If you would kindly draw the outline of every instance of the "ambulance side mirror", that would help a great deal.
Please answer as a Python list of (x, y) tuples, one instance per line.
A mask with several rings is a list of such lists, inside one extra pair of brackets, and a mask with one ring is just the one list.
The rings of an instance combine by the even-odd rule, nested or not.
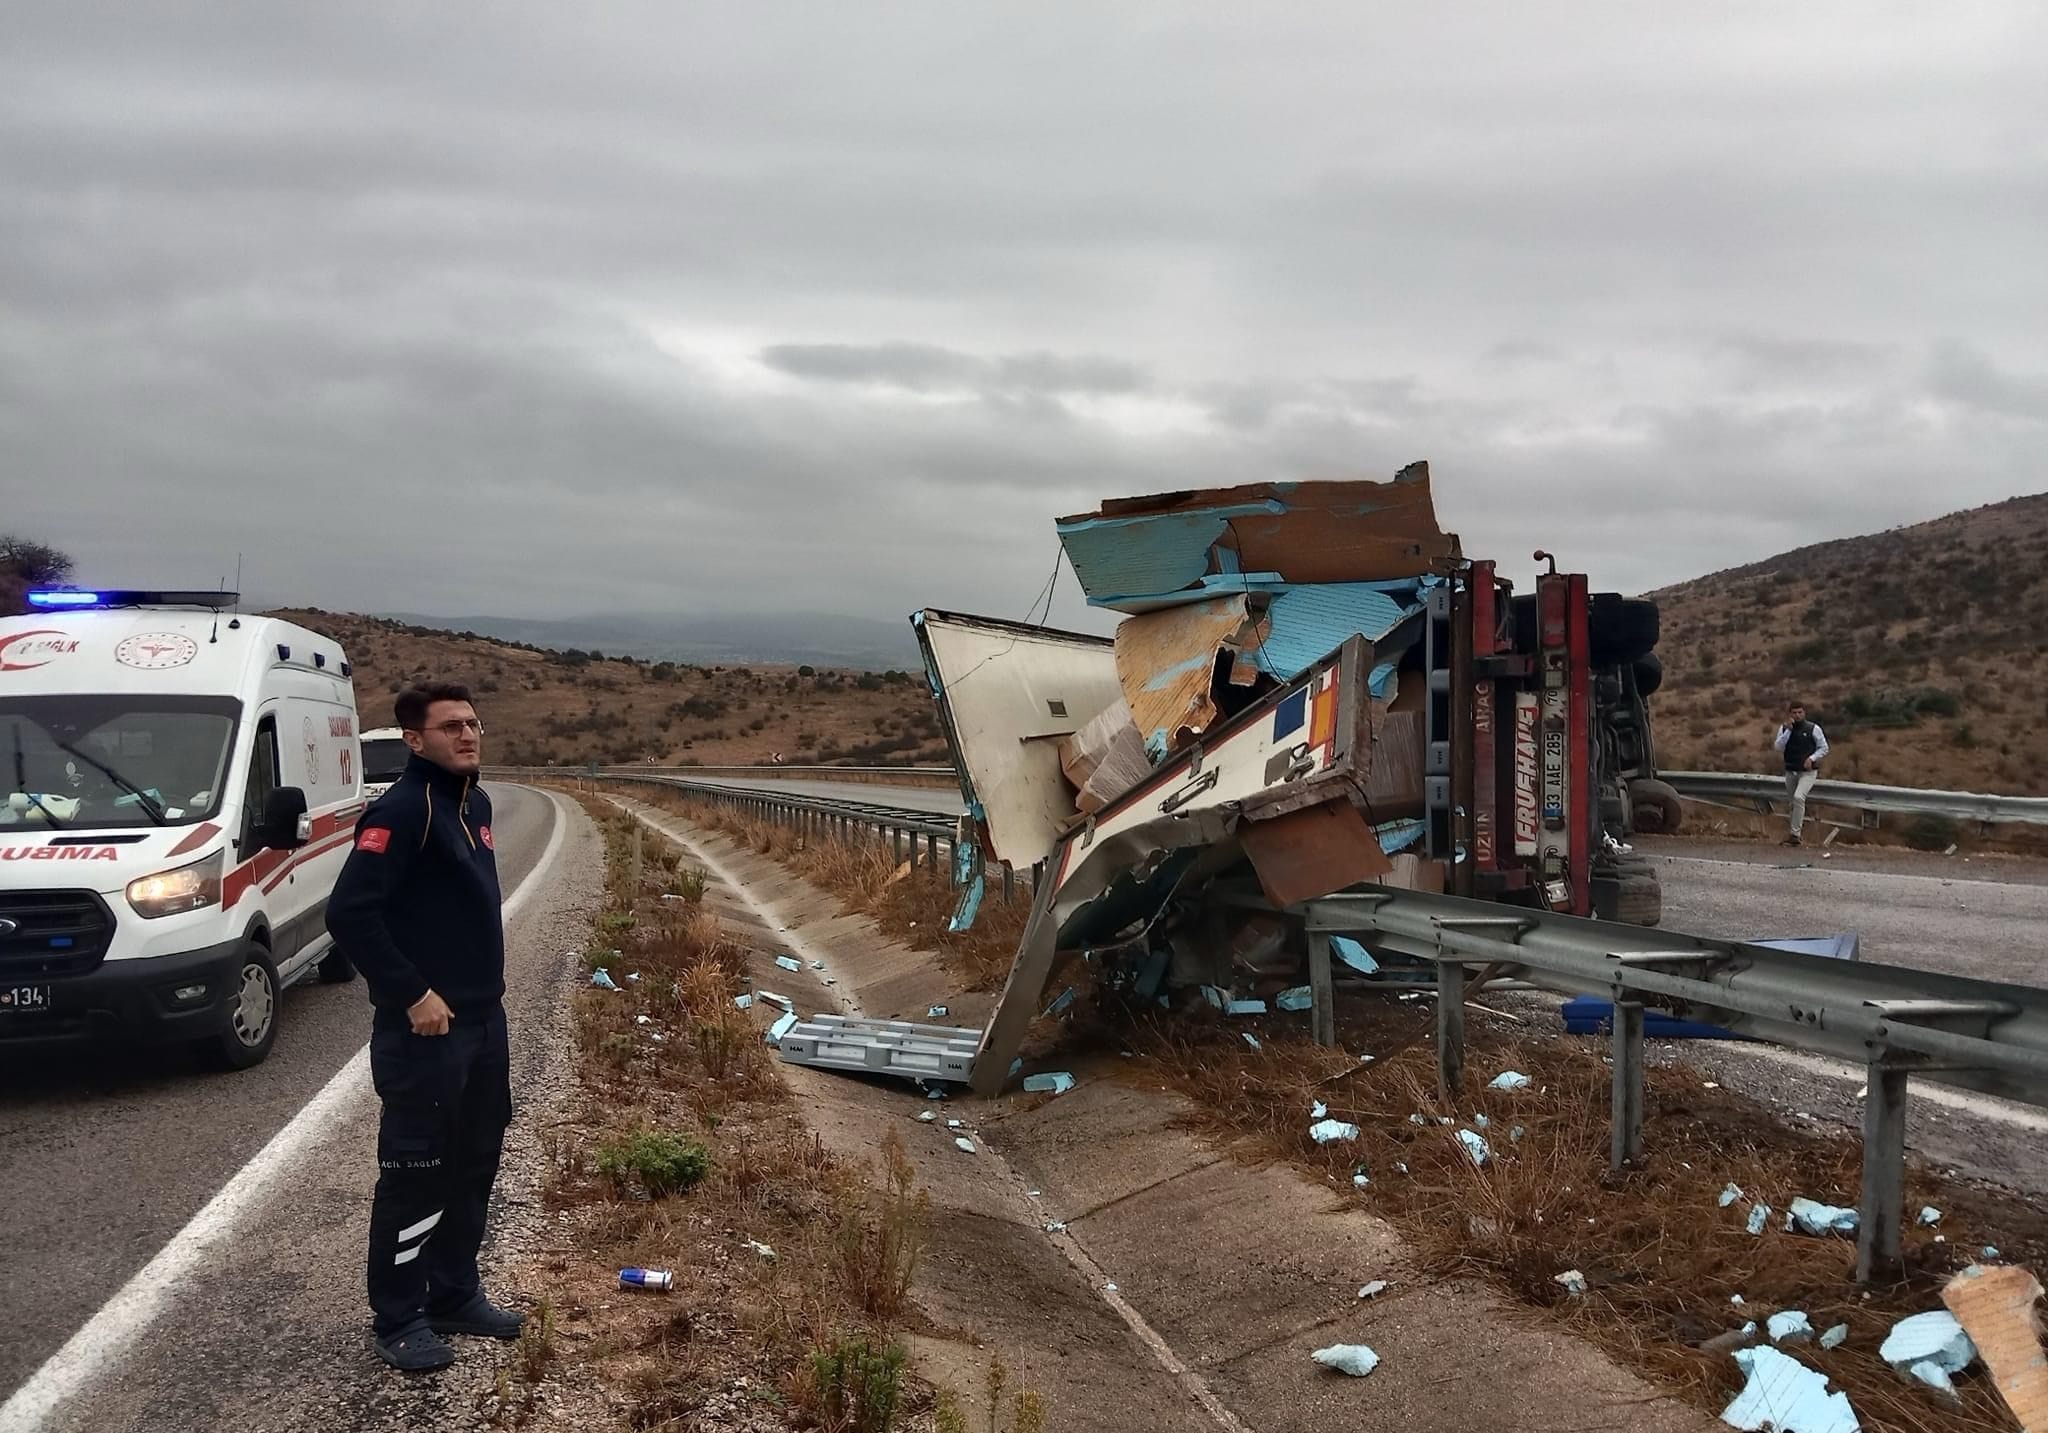
[(294, 850), (306, 844), (310, 836), (307, 800), (303, 790), (295, 787), (282, 787), (271, 791), (256, 833), (259, 845), (265, 849)]

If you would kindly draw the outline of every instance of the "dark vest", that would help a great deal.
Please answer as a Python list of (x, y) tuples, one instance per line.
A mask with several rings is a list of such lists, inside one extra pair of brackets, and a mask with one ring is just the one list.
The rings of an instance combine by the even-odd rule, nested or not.
[(1783, 753), (1786, 769), (1791, 771), (1804, 770), (1806, 761), (1816, 753), (1818, 746), (1812, 722), (1803, 720), (1790, 726), (1788, 739)]

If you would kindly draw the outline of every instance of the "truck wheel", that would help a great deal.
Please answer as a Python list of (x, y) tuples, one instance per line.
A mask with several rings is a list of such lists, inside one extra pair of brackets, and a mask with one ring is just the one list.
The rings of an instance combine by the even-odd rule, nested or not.
[(1620, 878), (1615, 899), (1615, 911), (1611, 919), (1624, 923), (1654, 928), (1661, 921), (1661, 885), (1655, 873), (1629, 873)]
[(1641, 599), (1630, 599), (1614, 593), (1599, 593), (1592, 596), (1589, 606), (1589, 637), (1592, 664), (1596, 667), (1616, 666), (1647, 656), (1656, 646), (1660, 637), (1660, 614), (1656, 603)]
[(275, 1039), (280, 1000), (277, 975), (267, 950), (253, 941), (244, 945), (242, 959), (233, 979), (225, 1026), (204, 1048), (212, 1064), (227, 1070), (243, 1070), (261, 1063), (270, 1052)]
[(343, 984), (353, 980), (356, 972), (352, 962), (344, 950), (336, 944), (322, 959), (317, 967), (318, 979), (325, 984)]
[(1653, 652), (1636, 659), (1634, 666), (1638, 696), (1648, 698), (1661, 688), (1664, 672), (1660, 658)]
[(1643, 833), (1662, 834), (1676, 834), (1683, 826), (1683, 804), (1678, 792), (1666, 782), (1652, 778), (1641, 778), (1629, 784), (1634, 829)]

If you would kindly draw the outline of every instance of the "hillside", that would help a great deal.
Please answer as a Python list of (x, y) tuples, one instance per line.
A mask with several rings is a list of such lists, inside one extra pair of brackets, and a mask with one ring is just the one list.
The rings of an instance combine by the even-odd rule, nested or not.
[(412, 681), (436, 677), (470, 684), (487, 729), (486, 760), (506, 764), (656, 763), (751, 764), (780, 751), (787, 763), (944, 764), (949, 757), (922, 675), (903, 671), (876, 673), (804, 666), (727, 666), (648, 661), (578, 650), (555, 650), (356, 615), (285, 609), (274, 614), (338, 639), (350, 658), (364, 727), (390, 724), (390, 696)]
[(1769, 740), (1787, 698), (1803, 698), (1836, 748), (1827, 770), (1838, 779), (2028, 795), (2048, 794), (2048, 727), (2041, 715), (2048, 684), (2048, 494), (2037, 494), (1882, 533), (1824, 543), (1650, 593), (1662, 606), (1664, 685), (1653, 701), (1660, 764), (1668, 769), (1773, 770)]

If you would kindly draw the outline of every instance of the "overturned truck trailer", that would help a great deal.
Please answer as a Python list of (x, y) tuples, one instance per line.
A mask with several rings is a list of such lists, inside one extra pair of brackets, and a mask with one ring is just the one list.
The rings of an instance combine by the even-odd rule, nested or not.
[(1585, 577), (1549, 571), (1525, 597), (1438, 527), (1423, 463), (1389, 481), (1270, 484), (1119, 500), (1056, 526), (1089, 603), (1125, 614), (1110, 639), (927, 609), (913, 618), (968, 807), (958, 871), (970, 920), (984, 860), (1037, 871), (1035, 902), (997, 1012), (975, 1057), (974, 1087), (999, 1090), (1053, 973), (1067, 960), (1090, 959), (1103, 980), (1146, 998), (1298, 983), (1308, 949), (1292, 907), (1335, 891), (1373, 883), (1429, 890), (1655, 925), (1660, 901), (1654, 869), (1624, 849), (1633, 829), (1674, 829), (1678, 800), (1655, 776), (1646, 699), (1654, 684), (1655, 606), (1589, 591)]

